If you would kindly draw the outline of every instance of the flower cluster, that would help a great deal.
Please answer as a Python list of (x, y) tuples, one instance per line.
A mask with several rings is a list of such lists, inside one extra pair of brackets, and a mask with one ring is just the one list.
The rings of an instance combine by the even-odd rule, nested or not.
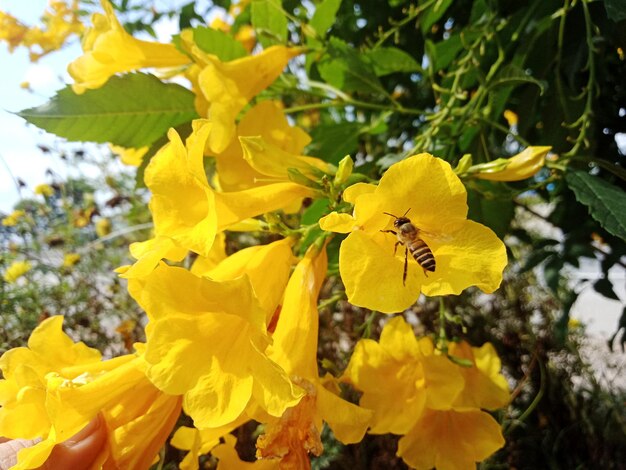
[[(127, 281), (130, 294), (147, 314), (146, 343), (136, 344), (134, 354), (106, 360), (82, 343), (75, 343), (61, 331), (61, 317), (48, 318), (33, 332), (28, 347), (11, 350), (0, 359), (4, 380), (0, 381), (0, 436), (43, 439), (39, 444), (20, 453), (17, 469), (39, 467), (54, 447), (100, 414), (107, 423), (108, 439), (99, 461), (107, 468), (147, 468), (172, 429), (182, 408), (195, 427), (179, 427), (171, 444), (189, 452), (180, 468), (198, 468), (198, 456), (212, 451), (225, 469), (238, 465), (231, 431), (252, 419), (264, 425), (257, 443), (259, 466), (287, 469), (310, 469), (309, 456), (323, 453), (322, 430), (326, 424), (342, 444), (361, 442), (365, 433), (401, 435), (397, 454), (415, 468), (468, 468), (495, 452), (504, 442), (498, 422), (488, 413), (508, 404), (508, 390), (495, 349), (488, 344), (476, 349), (466, 343), (415, 337), (412, 327), (397, 315), (386, 324), (379, 341), (360, 340), (342, 377), (321, 376), (318, 366), (318, 301), (328, 273), (327, 247), (329, 239), (340, 236), (339, 269), (349, 303), (391, 315), (408, 309), (421, 296), (456, 295), (474, 285), (488, 294), (499, 287), (507, 260), (505, 246), (490, 229), (469, 219), (465, 186), (446, 161), (423, 152), (392, 165), (375, 185), (356, 175), (349, 156), (337, 167), (319, 158), (302, 155), (311, 137), (287, 119), (281, 102), (259, 98), (302, 49), (278, 45), (226, 62), (200, 48), (188, 32), (182, 32), (178, 46), (138, 40), (124, 30), (106, 0), (101, 1), (106, 14), (96, 14), (83, 42), (84, 55), (68, 66), (77, 95), (102, 86), (112, 75), (149, 67), (175, 69), (189, 80), (199, 116), (186, 136), (170, 128), (166, 143), (147, 163), (144, 180), (152, 195), (149, 207), (154, 224), (152, 238), (130, 246), (135, 263), (117, 270)], [(225, 238), (235, 232), (272, 232), (271, 242), (227, 254)], [(284, 215), (299, 220), (305, 198), (329, 201), (324, 215), (308, 227), (285, 223)], [(341, 381), (363, 392), (358, 406), (342, 396)]]

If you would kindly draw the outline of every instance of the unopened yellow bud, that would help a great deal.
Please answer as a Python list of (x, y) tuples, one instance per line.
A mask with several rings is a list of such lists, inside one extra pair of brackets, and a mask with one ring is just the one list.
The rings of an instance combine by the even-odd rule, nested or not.
[(346, 182), (352, 173), (354, 165), (351, 155), (347, 155), (340, 161), (338, 167), (337, 171), (335, 175), (335, 185), (339, 186), (340, 185)]

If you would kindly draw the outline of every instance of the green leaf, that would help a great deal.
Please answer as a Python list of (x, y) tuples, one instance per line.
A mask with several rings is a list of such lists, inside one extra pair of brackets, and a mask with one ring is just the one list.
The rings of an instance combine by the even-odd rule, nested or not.
[(87, 91), (83, 94), (77, 96), (69, 86), (59, 92), (47, 103), (39, 107), (22, 110), (16, 114), (40, 128), (71, 141), (84, 142), (110, 143), (124, 147), (137, 148), (149, 145), (165, 134), (170, 127), (174, 127), (198, 117), (194, 105), (194, 93), (179, 85), (164, 83), (153, 75), (138, 73), (112, 77), (102, 88)]
[(322, 57), (318, 64), (318, 69), (323, 79), (333, 86), (344, 91), (357, 91), (380, 92), (382, 87), (371, 65), (367, 62), (363, 60), (363, 56), (358, 53), (354, 48), (343, 41), (335, 37), (331, 37), (327, 51)]
[(437, 0), (434, 5), (427, 9), (424, 13), (420, 18), (420, 28), (423, 34), (426, 34), (430, 29), (445, 13), (452, 3), (452, 0)]
[(358, 139), (363, 127), (361, 124), (354, 122), (341, 122), (341, 123), (326, 125), (321, 125), (315, 128), (312, 132), (312, 142), (309, 146), (307, 153), (314, 155), (330, 163), (337, 164), (343, 157), (356, 151), (358, 144)]
[(626, 0), (604, 0), (604, 2), (607, 13), (608, 18), (617, 23), (625, 19), (626, 19)]
[(601, 178), (594, 176), (582, 171), (571, 171), (566, 173), (565, 178), (567, 183), (574, 193), (577, 200), (589, 208), (589, 212), (594, 219), (599, 222), (601, 226), (611, 234), (626, 240), (626, 193), (619, 188), (607, 182)]
[(380, 47), (378, 48), (366, 51), (365, 56), (369, 61), (373, 68), (374, 72), (377, 76), (382, 76), (397, 72), (412, 72), (421, 71), (421, 67), (412, 56), (400, 49), (393, 47)]
[(284, 44), (287, 42), (288, 22), (281, 4), (280, 0), (253, 0), (251, 7), (251, 19), (252, 25), (258, 33), (259, 40), (264, 47), (268, 47), (277, 44)]
[(514, 207), (511, 200), (501, 199), (488, 199), (476, 191), (468, 189), (468, 218), (481, 223), (492, 229), (498, 237), (502, 238), (508, 231), (509, 227), (514, 215)]
[(335, 22), (336, 14), (341, 4), (341, 0), (323, 0), (316, 8), (312, 18), (309, 24), (316, 32), (322, 38), (326, 36), (326, 32), (332, 27)]
[(205, 27), (198, 27), (193, 29), (193, 37), (194, 41), (199, 48), (205, 52), (216, 55), (222, 61), (231, 61), (246, 56), (247, 52), (243, 45), (225, 32)]

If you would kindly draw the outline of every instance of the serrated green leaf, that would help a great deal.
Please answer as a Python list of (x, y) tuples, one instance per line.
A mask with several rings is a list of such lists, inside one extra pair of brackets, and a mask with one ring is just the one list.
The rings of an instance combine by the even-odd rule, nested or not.
[(251, 19), (252, 25), (258, 33), (258, 39), (265, 48), (276, 44), (284, 44), (287, 42), (288, 22), (282, 7), (280, 0), (253, 0), (251, 7)]
[(565, 178), (568, 185), (573, 191), (577, 200), (587, 207), (592, 217), (599, 222), (601, 226), (611, 234), (626, 240), (626, 193), (619, 188), (596, 176), (594, 176), (582, 171), (571, 171), (566, 173)]
[(445, 13), (452, 3), (452, 0), (437, 0), (432, 6), (428, 8), (420, 18), (420, 28), (423, 34), (425, 34), (429, 31), (433, 24), (437, 22)]
[(332, 27), (335, 22), (336, 14), (341, 4), (341, 0), (324, 0), (317, 5), (312, 18), (309, 24), (316, 32), (322, 38), (326, 36), (328, 29)]
[(363, 128), (361, 124), (353, 122), (343, 122), (335, 124), (319, 126), (312, 131), (312, 142), (308, 149), (308, 153), (316, 156), (330, 163), (336, 164), (345, 156), (352, 153), (357, 149), (359, 136)]
[(205, 52), (216, 55), (222, 61), (231, 61), (246, 56), (247, 52), (244, 46), (238, 41), (224, 32), (206, 27), (198, 27), (193, 29), (193, 37), (194, 41), (199, 48)]
[(357, 91), (380, 92), (382, 86), (369, 62), (366, 62), (363, 57), (354, 48), (343, 41), (335, 37), (331, 37), (326, 52), (319, 61), (318, 68), (320, 74), (325, 81), (337, 88), (346, 91)]
[(69, 86), (59, 92), (47, 103), (41, 106), (20, 111), (18, 115), (30, 123), (49, 132), (72, 141), (83, 142), (111, 143), (125, 147), (138, 148), (151, 144), (165, 134), (170, 127), (174, 127), (198, 117), (194, 105), (194, 93), (179, 85), (164, 83), (151, 74), (135, 73), (112, 77), (102, 88), (87, 91), (83, 94), (76, 96)]
[(376, 75), (381, 76), (397, 72), (412, 72), (421, 71), (421, 68), (414, 58), (402, 50), (394, 47), (380, 47), (378, 48), (366, 51), (365, 55), (371, 64)]

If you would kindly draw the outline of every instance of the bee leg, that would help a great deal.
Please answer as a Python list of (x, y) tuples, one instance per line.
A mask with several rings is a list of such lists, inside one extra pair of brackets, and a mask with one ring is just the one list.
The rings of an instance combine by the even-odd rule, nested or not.
[(408, 247), (405, 247), (405, 259), (404, 263), (403, 280), (403, 286), (407, 285), (406, 284), (407, 273), (408, 265)]
[(402, 245), (404, 244), (400, 241), (397, 241), (394, 246), (394, 257), (396, 254), (398, 245)]
[(395, 235), (397, 235), (397, 232), (393, 230), (380, 230), (381, 232), (386, 233), (391, 233)]
[(424, 274), (427, 278), (428, 277), (427, 270), (425, 269), (423, 269)]

